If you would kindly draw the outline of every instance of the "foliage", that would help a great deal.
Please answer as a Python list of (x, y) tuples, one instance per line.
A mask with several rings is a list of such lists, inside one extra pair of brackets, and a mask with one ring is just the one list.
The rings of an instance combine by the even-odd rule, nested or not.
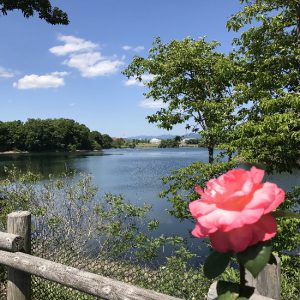
[[(300, 286), (298, 278), (300, 277), (300, 269), (298, 268), (294, 268), (293, 271), (293, 275), (290, 274), (290, 273), (285, 266), (281, 271), (281, 298), (287, 300), (292, 300), (299, 299), (300, 293)], [(239, 273), (237, 269), (230, 267), (228, 268), (218, 278), (220, 280), (229, 281), (233, 282), (238, 283), (240, 279), (239, 277)]]
[(177, 140), (173, 139), (167, 139), (165, 140), (161, 140), (161, 141), (158, 147), (161, 148), (175, 148), (179, 147), (179, 143), (181, 143)]
[[(282, 299), (291, 300), (299, 299), (300, 295), (300, 285), (299, 281), (300, 275), (300, 270), (299, 266), (295, 267), (291, 270), (286, 269), (288, 268), (284, 268), (281, 272), (281, 297)], [(291, 271), (293, 272), (291, 274), (290, 270)]]
[(139, 81), (143, 81), (143, 75), (147, 74), (153, 76), (152, 80), (144, 83), (149, 88), (149, 92), (144, 95), (148, 98), (152, 98), (155, 101), (162, 101), (168, 106), (162, 108), (154, 114), (147, 117), (149, 122), (153, 123), (157, 123), (159, 127), (170, 130), (177, 124), (186, 124), (187, 129), (191, 128), (196, 132), (200, 132), (209, 149), (209, 158), (211, 163), (213, 160), (213, 151), (214, 147), (224, 140), (228, 132), (236, 122), (234, 110), (236, 109), (236, 104), (233, 97), (234, 72), (236, 67), (233, 61), (230, 57), (216, 51), (216, 47), (220, 44), (216, 42), (208, 42), (203, 38), (196, 40), (188, 37), (181, 41), (173, 40), (165, 45), (160, 38), (156, 38), (147, 58), (139, 57), (135, 57), (131, 63), (123, 73), (128, 77), (133, 77)]
[(134, 141), (128, 140), (121, 138), (117, 138), (119, 139), (115, 139), (112, 143), (111, 146), (114, 148), (135, 148), (136, 146), (136, 142)]
[(112, 147), (112, 143), (113, 139), (107, 134), (103, 134), (102, 137), (102, 143), (99, 144), (105, 149), (111, 148)]
[[(300, 220), (293, 218), (277, 218), (278, 230), (277, 234), (273, 240), (273, 250), (277, 253), (280, 258), (282, 263), (282, 267), (286, 272), (286, 274), (290, 274), (292, 278), (295, 274), (295, 271), (300, 268), (300, 262), (299, 249), (298, 249), (300, 242)], [(285, 200), (281, 206), (281, 210), (291, 210), (295, 212), (299, 212), (300, 202), (300, 187), (295, 187), (291, 192), (287, 192)]]
[(265, 164), (268, 171), (291, 171), (294, 167), (299, 167), (300, 147), (299, 121), (300, 93), (299, 87), (300, 79), (299, 75), (300, 63), (300, 1), (240, 0), (245, 5), (243, 9), (231, 17), (227, 24), (228, 29), (237, 31), (255, 21), (257, 26), (253, 26), (241, 33), (241, 36), (233, 41), (237, 48), (232, 54), (242, 70), (236, 90), (237, 101), (245, 106), (240, 112), (240, 116), (245, 120), (236, 129), (227, 147), (232, 147), (247, 161)]
[[(0, 194), (5, 195), (6, 200), (2, 201), (0, 227), (4, 227), (7, 213), (16, 209), (27, 209), (32, 211), (34, 225), (33, 248), (36, 255), (81, 268), (103, 275), (185, 299), (204, 299), (211, 282), (204, 275), (202, 270), (191, 266), (191, 260), (196, 256), (185, 248), (181, 238), (175, 237), (165, 237), (153, 238), (150, 232), (154, 232), (158, 225), (157, 220), (148, 220), (147, 215), (150, 208), (148, 205), (138, 206), (125, 202), (122, 196), (106, 195), (104, 199), (100, 201), (97, 195), (97, 191), (92, 184), (91, 177), (84, 175), (65, 174), (60, 178), (52, 178), (47, 182), (39, 182), (39, 176), (30, 173), (22, 174), (16, 169), (6, 169), (6, 179), (0, 181)], [(57, 285), (41, 280), (34, 279), (34, 293), (57, 299), (89, 299), (87, 295), (80, 294)], [(299, 288), (297, 280), (299, 273), (299, 268), (290, 269), (288, 273), (285, 266), (282, 271), (282, 292), (283, 298), (289, 300), (296, 299), (299, 294)], [(173, 254), (167, 257), (165, 264), (161, 262), (158, 269), (153, 269), (151, 262), (155, 261), (156, 254), (161, 254), (162, 245), (175, 245)], [(224, 280), (233, 280), (238, 281), (238, 274), (233, 268), (227, 268), (226, 272), (220, 276)], [(146, 263), (152, 267), (139, 267)], [(209, 169), (206, 173), (209, 178)]]
[[(168, 258), (166, 263), (161, 265), (158, 269), (143, 267), (130, 262), (118, 261), (110, 261), (103, 264), (103, 259), (89, 259), (89, 265), (86, 270), (138, 286), (184, 299), (192, 300), (199, 299), (204, 299), (211, 282), (204, 276), (202, 271), (189, 266), (189, 261), (193, 255), (184, 249), (179, 249), (176, 253)], [(94, 297), (83, 294), (57, 284), (51, 283), (38, 278), (34, 278), (34, 285), (33, 283), (34, 294), (45, 299), (53, 298), (61, 300), (78, 299), (79, 300), (95, 299)]]
[(103, 135), (96, 131), (91, 131), (84, 125), (74, 121), (75, 120), (59, 118), (60, 119), (29, 119), (24, 123), (20, 121), (4, 122), (0, 122), (0, 151), (18, 150), (23, 151), (65, 151), (88, 150), (99, 150), (102, 148), (110, 148), (112, 143), (112, 138), (105, 134)]
[(184, 142), (187, 144), (194, 145), (198, 145), (200, 141), (199, 139), (188, 139)]
[(0, 193), (5, 197), (1, 204), (0, 227), (5, 228), (6, 214), (14, 210), (30, 210), (34, 216), (34, 225), (37, 232), (44, 232), (52, 243), (59, 245), (67, 241), (72, 249), (82, 248), (92, 240), (97, 244), (102, 255), (106, 254), (110, 257), (122, 258), (127, 257), (138, 260), (150, 260), (156, 257), (163, 245), (182, 245), (184, 239), (174, 236), (161, 236), (154, 238), (149, 234), (159, 226), (157, 220), (147, 218), (147, 214), (151, 208), (149, 205), (137, 206), (124, 201), (123, 196), (107, 194), (100, 200), (96, 189), (92, 184), (92, 177), (85, 175), (63, 174), (61, 178), (54, 179), (50, 176), (49, 180), (44, 183), (39, 183), (39, 177), (31, 173), (22, 174), (14, 167), (13, 169), (6, 169), (6, 179), (0, 181)]
[[(145, 96), (156, 101), (162, 101), (168, 106), (148, 117), (149, 122), (157, 123), (161, 127), (168, 129), (179, 123), (185, 123), (187, 127), (201, 132), (202, 142), (209, 150), (209, 162), (213, 162), (213, 149), (217, 146), (226, 150), (228, 155), (238, 154), (238, 158), (253, 164), (263, 164), (268, 172), (291, 172), (295, 168), (299, 168), (300, 156), (299, 114), (300, 102), (299, 78), (300, 62), (300, 1), (240, 0), (244, 5), (243, 9), (232, 17), (227, 24), (229, 30), (237, 31), (255, 20), (256, 24), (245, 31), (233, 42), (237, 47), (228, 57), (220, 55), (220, 61), (216, 64), (218, 54), (215, 50), (217, 44), (205, 43), (204, 39), (197, 41), (187, 38), (182, 41), (174, 41), (164, 45), (158, 37), (155, 41), (147, 59), (137, 56), (123, 73), (128, 76), (143, 81), (143, 74), (153, 75), (152, 79), (144, 84), (151, 90)], [(175, 172), (162, 180), (169, 186), (160, 196), (167, 196), (173, 205), (171, 213), (180, 218), (188, 218), (187, 204), (197, 196), (191, 191), (197, 183), (201, 184), (235, 166), (236, 162), (218, 163), (208, 167), (203, 163), (197, 163)], [(274, 242), (274, 246), (283, 260), (283, 269), (286, 275), (289, 271), (294, 277), (300, 260), (292, 255), (299, 244), (299, 222), (291, 219), (279, 220), (279, 232)], [(270, 246), (256, 248), (256, 257), (249, 260), (249, 254), (239, 255), (239, 260), (256, 276), (270, 256)], [(297, 200), (288, 194), (286, 208), (295, 210)], [(227, 72), (223, 73), (215, 66), (224, 66), (227, 62)], [(201, 71), (204, 65), (209, 76), (205, 77)], [(224, 109), (222, 117), (220, 107), (213, 106), (221, 103)], [(202, 174), (203, 170), (208, 171), (207, 177)], [(208, 121), (215, 112), (213, 122)], [(207, 63), (202, 53), (206, 53)], [(212, 94), (206, 86), (211, 87)], [(223, 75), (222, 80), (217, 76)]]
[(218, 276), (224, 272), (228, 265), (230, 261), (232, 254), (229, 252), (225, 253), (221, 253), (214, 251), (212, 251), (205, 261), (204, 266), (204, 273), (207, 278), (212, 279), (216, 278)]
[(231, 169), (236, 166), (236, 162), (232, 161), (230, 162), (221, 162), (212, 164), (208, 164), (203, 162), (196, 162), (189, 166), (178, 170), (174, 170), (171, 175), (162, 178), (163, 182), (166, 186), (166, 189), (162, 192), (160, 194), (161, 197), (166, 197), (168, 201), (172, 203), (172, 207), (170, 213), (176, 217), (182, 219), (191, 218), (190, 212), (188, 210), (188, 205), (190, 201), (194, 200), (199, 198), (199, 195), (194, 192), (195, 185), (199, 185), (203, 189), (209, 179), (217, 177), (223, 173)]
[[(205, 277), (202, 269), (197, 269), (189, 266), (189, 261), (195, 255), (183, 248), (181, 248), (172, 256), (168, 257), (165, 265), (161, 266), (159, 270), (161, 278), (157, 290), (160, 292), (168, 294), (183, 299), (205, 299), (207, 294), (208, 288), (212, 282)], [(175, 287), (179, 286), (180, 290)]]
[[(189, 262), (195, 255), (190, 253), (185, 247), (182, 238), (174, 236), (159, 236), (155, 238), (151, 232), (155, 231), (159, 224), (155, 219), (151, 220), (146, 217), (150, 209), (150, 205), (136, 206), (125, 201), (121, 195), (106, 194), (103, 199), (99, 199), (96, 188), (92, 185), (91, 177), (86, 175), (63, 174), (59, 179), (50, 177), (48, 181), (39, 181), (39, 176), (29, 173), (23, 174), (15, 168), (6, 170), (6, 178), (0, 181), (0, 192), (4, 197), (1, 209), (0, 229), (4, 230), (7, 213), (17, 209), (31, 210), (33, 217), (33, 253), (42, 257), (77, 267), (85, 265), (87, 270), (144, 287), (190, 299), (194, 296), (202, 299), (209, 285), (201, 272), (189, 266)], [(47, 297), (55, 295), (56, 299), (71, 299), (76, 295), (76, 299), (88, 299), (86, 295), (75, 293), (69, 289), (35, 278), (33, 287), (35, 295), (41, 293)], [(162, 247), (173, 249), (164, 264), (160, 259), (158, 270), (156, 260), (158, 254), (162, 255)]]
[(0, 0), (0, 13), (3, 15), (7, 15), (8, 12), (14, 10), (21, 10), (23, 16), (27, 18), (32, 17), (34, 13), (38, 13), (40, 19), (44, 19), (48, 23), (53, 25), (58, 24), (62, 24), (66, 25), (69, 24), (68, 15), (57, 7), (52, 7), (52, 6), (49, 0), (25, 0), (27, 1), (21, 0)]

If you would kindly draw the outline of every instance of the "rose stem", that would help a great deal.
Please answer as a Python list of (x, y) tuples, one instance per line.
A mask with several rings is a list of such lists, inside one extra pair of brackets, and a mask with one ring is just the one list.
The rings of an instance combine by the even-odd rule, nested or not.
[(243, 297), (244, 295), (245, 297), (246, 278), (245, 277), (245, 267), (241, 264), (239, 264), (240, 274), (240, 279), (239, 292), (239, 296)]

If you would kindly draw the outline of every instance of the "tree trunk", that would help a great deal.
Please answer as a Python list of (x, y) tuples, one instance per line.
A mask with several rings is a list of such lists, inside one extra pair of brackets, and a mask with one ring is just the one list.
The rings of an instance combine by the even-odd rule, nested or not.
[(209, 161), (209, 162), (211, 165), (214, 161), (214, 147), (208, 147)]

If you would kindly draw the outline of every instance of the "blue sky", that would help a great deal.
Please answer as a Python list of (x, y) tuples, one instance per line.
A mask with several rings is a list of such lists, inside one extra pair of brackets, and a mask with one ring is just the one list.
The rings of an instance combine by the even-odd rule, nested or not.
[[(222, 43), (220, 51), (229, 52), (234, 33), (228, 33), (225, 24), (229, 17), (241, 7), (238, 0), (123, 0), (103, 0), (73, 1), (51, 1), (69, 14), (70, 23), (68, 26), (53, 26), (35, 17), (28, 19), (23, 18), (20, 12), (13, 12), (0, 17), (0, 34), (1, 38), (0, 51), (0, 121), (19, 120), (24, 121), (28, 118), (70, 118), (85, 124), (91, 129), (119, 137), (128, 137), (142, 134), (157, 135), (169, 133), (147, 122), (146, 116), (155, 112), (152, 103), (144, 100), (144, 87), (127, 81), (121, 72), (130, 62), (134, 55), (146, 56), (155, 36), (160, 36), (164, 43), (174, 39), (182, 39), (188, 36), (195, 38), (207, 36), (208, 40), (216, 39)], [(184, 126), (177, 126), (170, 134), (186, 134)]]

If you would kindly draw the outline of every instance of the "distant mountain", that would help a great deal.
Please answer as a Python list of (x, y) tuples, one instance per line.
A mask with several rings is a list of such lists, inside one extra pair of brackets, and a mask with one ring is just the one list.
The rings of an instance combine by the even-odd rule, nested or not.
[[(128, 137), (124, 139), (132, 140), (134, 139), (149, 140), (153, 138), (155, 138), (163, 140), (169, 139), (173, 139), (177, 136), (175, 135), (138, 135), (140, 136)], [(195, 133), (188, 133), (190, 134), (180, 135), (182, 138), (199, 139), (200, 139), (200, 135)]]
[(201, 137), (201, 135), (197, 133), (191, 133), (184, 135), (183, 138), (198, 139), (202, 138)]
[(138, 135), (140, 136), (129, 137), (124, 139), (133, 140), (131, 139), (144, 140), (149, 140), (153, 138), (156, 138), (164, 140), (167, 139), (174, 139), (175, 135)]

